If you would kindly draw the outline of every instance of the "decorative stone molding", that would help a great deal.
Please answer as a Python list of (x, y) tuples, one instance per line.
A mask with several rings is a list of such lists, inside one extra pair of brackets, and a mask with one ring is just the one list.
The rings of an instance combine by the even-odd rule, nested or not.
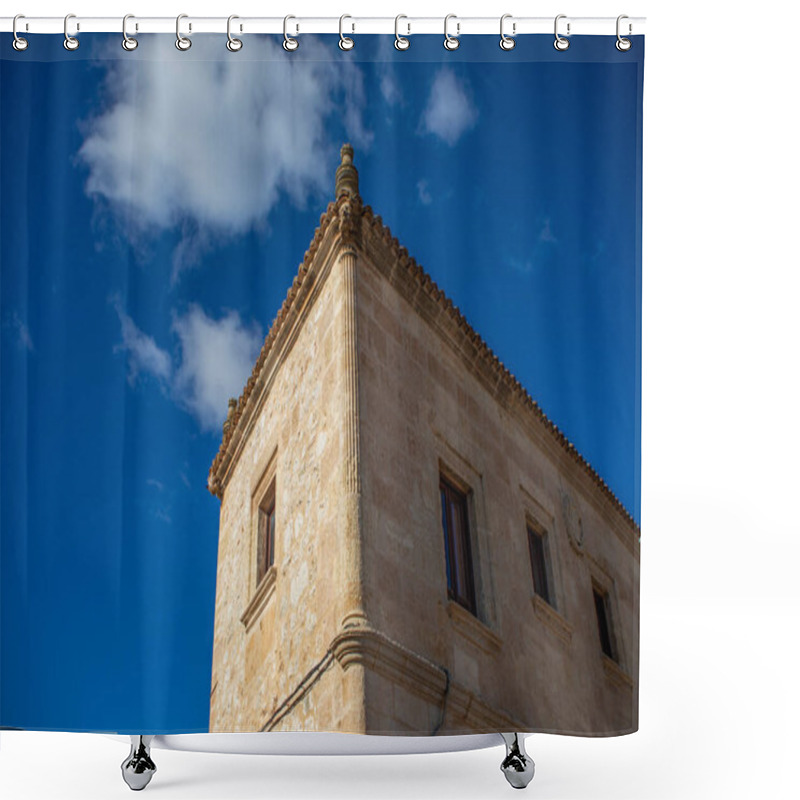
[(370, 627), (348, 628), (339, 633), (332, 643), (331, 650), (344, 670), (356, 664), (372, 670), (430, 703), (439, 703), (446, 688), (447, 679), (444, 670), (433, 662), (414, 652)]
[(260, 614), (261, 610), (266, 606), (267, 602), (274, 592), (276, 582), (277, 570), (274, 564), (267, 571), (258, 585), (254, 594), (240, 618), (240, 620), (244, 625), (246, 630), (250, 630), (253, 624)]
[(634, 686), (634, 680), (624, 671), (622, 667), (603, 653), (602, 658), (604, 673), (611, 683), (621, 688), (632, 690)]
[(333, 640), (330, 650), (343, 669), (356, 664), (373, 671), (425, 701), (435, 705), (441, 705), (446, 690), (448, 715), (456, 721), (457, 725), (448, 724), (446, 728), (462, 728), (465, 732), (488, 731), (526, 730), (525, 726), (509, 715), (490, 706), (475, 693), (454, 681), (449, 686), (444, 668), (372, 628), (361, 628), (345, 629)]
[(555, 634), (558, 639), (566, 646), (570, 645), (573, 633), (573, 626), (554, 608), (542, 598), (535, 594), (532, 597), (532, 604), (537, 617), (541, 620), (546, 627)]
[(369, 628), (369, 623), (365, 613), (361, 608), (348, 613), (342, 618), (341, 627), (343, 630), (353, 628)]
[(358, 172), (354, 165), (353, 160), (354, 152), (353, 148), (348, 142), (342, 145), (340, 152), (340, 162), (335, 174), (335, 196), (337, 200), (344, 195), (355, 197), (359, 197), (359, 179)]
[(448, 602), (447, 611), (456, 632), (484, 652), (490, 655), (496, 654), (502, 648), (502, 639), (484, 623), (467, 610), (452, 600)]

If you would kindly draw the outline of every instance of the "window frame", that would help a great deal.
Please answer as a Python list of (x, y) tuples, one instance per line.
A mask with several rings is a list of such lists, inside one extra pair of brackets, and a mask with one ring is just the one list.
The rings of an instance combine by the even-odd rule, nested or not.
[[(620, 663), (618, 648), (614, 630), (614, 623), (611, 605), (610, 591), (592, 580), (592, 597), (596, 621), (595, 628), (600, 644), (601, 653), (616, 664)], [(602, 620), (600, 612), (602, 608)]]
[[(526, 531), (530, 563), (531, 577), (534, 593), (542, 600), (553, 608), (557, 608), (554, 575), (552, 564), (552, 555), (550, 551), (550, 538), (548, 530), (535, 523), (529, 516), (526, 520)], [(534, 552), (534, 539), (538, 541), (541, 555), (541, 564), (537, 564)], [(537, 580), (537, 573), (540, 573), (545, 587), (540, 586)]]
[[(251, 488), (247, 533), (249, 548), (249, 556), (246, 575), (248, 602), (240, 618), (247, 632), (251, 630), (274, 593), (277, 579), (278, 548), (277, 523), (278, 496), (277, 475), (277, 448), (274, 448), (258, 480)], [(273, 521), (271, 539), (267, 549), (271, 549), (271, 553), (264, 553), (260, 545), (262, 529), (262, 515), (264, 511), (271, 512)], [(264, 562), (264, 570), (260, 569)]]
[[(249, 543), (249, 558), (247, 579), (250, 597), (256, 595), (269, 576), (275, 574), (279, 547), (277, 525), (278, 498), (277, 461), (277, 446), (271, 452), (262, 469), (257, 472), (258, 478), (251, 487), (250, 496), (249, 523), (248, 537)], [(260, 565), (264, 555), (261, 551), (260, 542), (261, 515), (263, 510), (269, 510), (272, 506), (276, 522), (273, 531), (271, 561), (269, 553), (266, 567), (262, 572)]]
[[(471, 529), (470, 499), (471, 490), (441, 470), (439, 477), (440, 521), (444, 538), (447, 593), (448, 598), (464, 608), (474, 616), (478, 616), (476, 576)], [(459, 531), (455, 531), (452, 511), (457, 504), (461, 511), (462, 524)]]
[(273, 478), (267, 491), (258, 505), (256, 513), (257, 518), (256, 531), (256, 585), (260, 584), (275, 563), (276, 501), (275, 488), (275, 482)]

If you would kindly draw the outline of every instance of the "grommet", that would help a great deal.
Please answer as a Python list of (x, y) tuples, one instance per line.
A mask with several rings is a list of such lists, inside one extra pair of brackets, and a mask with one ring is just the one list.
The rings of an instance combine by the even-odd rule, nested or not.
[(287, 28), (289, 20), (295, 19), (295, 17), (291, 15), (287, 15), (284, 19), (284, 23), (283, 30), (284, 40), (282, 44), (283, 48), (288, 52), (294, 52), (299, 46), (299, 40), (289, 36)]
[(243, 40), (233, 37), (231, 31), (231, 21), (240, 18), (236, 15), (232, 15), (228, 17), (227, 26), (227, 38), (226, 47), (231, 52), (237, 52), (243, 48)]
[(66, 50), (71, 51), (78, 49), (80, 43), (77, 38), (69, 35), (68, 28), (69, 20), (77, 17), (75, 14), (66, 14), (64, 21), (64, 40), (63, 45)]
[(354, 46), (354, 41), (352, 38), (344, 36), (343, 29), (343, 24), (345, 19), (353, 19), (350, 15), (345, 14), (340, 17), (339, 24), (339, 34), (340, 38), (338, 44), (340, 49), (344, 51), (350, 51)]
[(513, 36), (516, 32), (516, 24), (512, 22), (512, 36), (507, 36), (504, 32), (504, 24), (506, 19), (512, 18), (512, 14), (504, 14), (500, 20), (500, 40), (499, 45), (502, 50), (507, 51), (513, 50), (516, 45), (516, 42)]
[(127, 20), (135, 17), (131, 14), (128, 14), (123, 17), (122, 26), (122, 33), (123, 37), (121, 45), (126, 51), (132, 51), (136, 49), (139, 43), (137, 39), (127, 35)]
[(28, 48), (29, 44), (28, 40), (18, 35), (17, 30), (17, 23), (19, 19), (25, 19), (24, 15), (19, 14), (13, 17), (12, 28), (13, 38), (12, 45), (15, 50), (19, 52), (25, 51)]
[[(560, 35), (558, 29), (560, 19), (567, 19), (567, 15), (560, 14), (555, 17), (554, 30), (555, 39), (554, 44), (555, 49), (562, 52), (570, 48), (570, 40), (561, 36)], [(570, 35), (570, 24), (568, 21), (567, 26), (567, 35)]]
[(176, 38), (175, 47), (181, 51), (187, 51), (192, 45), (192, 40), (182, 35), (180, 29), (180, 23), (183, 18), (188, 18), (188, 14), (179, 14), (176, 19)]
[[(616, 27), (616, 31), (617, 41), (614, 43), (619, 52), (626, 52), (631, 49), (632, 43), (630, 39), (621, 36), (620, 31), (620, 24), (623, 19), (628, 19), (628, 15), (621, 15), (617, 18)], [(629, 34), (631, 30), (631, 26), (629, 23)]]
[[(394, 46), (399, 51), (406, 51), (410, 46), (410, 42), (409, 38), (401, 36), (399, 33), (399, 21), (402, 19), (407, 19), (407, 15), (398, 15), (395, 19), (395, 39)], [(407, 35), (410, 35), (410, 24), (408, 24), (408, 31)]]
[(457, 22), (456, 30), (457, 30), (456, 36), (451, 36), (448, 31), (448, 24), (450, 19), (457, 18), (457, 15), (453, 14), (449, 14), (445, 17), (444, 24), (444, 33), (445, 37), (443, 43), (446, 50), (453, 51), (457, 50), (460, 45), (460, 42), (458, 38), (458, 33), (460, 26)]

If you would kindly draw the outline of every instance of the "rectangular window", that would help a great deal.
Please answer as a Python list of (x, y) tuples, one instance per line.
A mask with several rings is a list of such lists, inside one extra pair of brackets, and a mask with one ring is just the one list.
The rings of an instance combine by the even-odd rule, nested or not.
[(546, 532), (538, 530), (529, 524), (527, 528), (532, 574), (535, 593), (549, 604), (553, 605), (552, 589), (550, 577), (548, 545)]
[(468, 522), (468, 506), (466, 494), (440, 475), (440, 487), (442, 518), (445, 544), (448, 596), (474, 614), (476, 614), (476, 604), (472, 558)]
[(608, 657), (616, 661), (616, 654), (614, 649), (610, 623), (610, 617), (608, 605), (608, 595), (595, 587), (593, 587), (593, 593), (600, 641), (602, 652)]
[(259, 507), (258, 516), (257, 549), (257, 581), (260, 582), (274, 562), (275, 524), (275, 501), (274, 495)]

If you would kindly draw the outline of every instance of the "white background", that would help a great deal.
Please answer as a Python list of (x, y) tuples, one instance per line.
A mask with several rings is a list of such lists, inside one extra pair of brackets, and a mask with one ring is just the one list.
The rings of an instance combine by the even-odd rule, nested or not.
[[(161, 16), (189, 12), (197, 16), (368, 15), (535, 15), (646, 16), (644, 187), (643, 430), (640, 733), (610, 741), (536, 735), (527, 742), (538, 768), (527, 795), (542, 798), (792, 798), (800, 796), (796, 769), (800, 699), (797, 664), (800, 598), (796, 580), (800, 527), (797, 516), (799, 313), (798, 203), (797, 42), (800, 23), (797, 3), (732, 3), (572, 2), (568, 5), (477, 2), (348, 0), (346, 5), (298, 0), (283, 5), (236, 0), (236, 7), (210, 2), (87, 0), (73, 4), (31, 0), (3, 13)], [(146, 793), (165, 798), (486, 798), (511, 796), (499, 769), (500, 748), (480, 752), (419, 756), (324, 758), (229, 756), (154, 751), (159, 770)], [(3, 798), (101, 798), (129, 796), (118, 769), (128, 747), (100, 735), (2, 733), (0, 792)]]

